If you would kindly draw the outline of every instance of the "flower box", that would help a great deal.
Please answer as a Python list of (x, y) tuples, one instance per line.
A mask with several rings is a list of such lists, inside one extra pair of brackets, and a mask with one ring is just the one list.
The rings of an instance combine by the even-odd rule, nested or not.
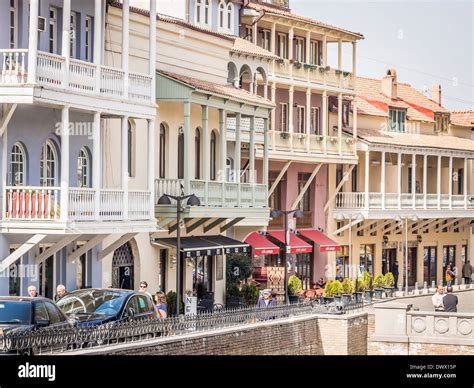
[(335, 72), (338, 76), (339, 75), (343, 73), (343, 71), (339, 69), (336, 69)]
[(293, 62), (294, 67), (298, 69), (300, 69), (302, 67), (302, 63), (297, 61)]
[(281, 65), (283, 65), (285, 62), (286, 61), (282, 58), (280, 58), (276, 61)]
[(281, 138), (284, 139), (289, 139), (290, 135), (290, 133), (286, 132), (281, 132), (280, 135)]
[(330, 142), (334, 144), (338, 142), (338, 137), (333, 136), (329, 138)]
[(350, 72), (346, 71), (343, 71), (343, 76), (346, 77), (350, 75)]
[(354, 144), (354, 139), (352, 138), (346, 138), (345, 140), (347, 144)]

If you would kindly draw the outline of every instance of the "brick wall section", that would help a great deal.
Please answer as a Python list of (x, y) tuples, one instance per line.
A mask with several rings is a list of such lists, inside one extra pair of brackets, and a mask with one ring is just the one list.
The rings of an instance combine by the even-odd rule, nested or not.
[(368, 354), (371, 355), (474, 355), (474, 346), (446, 344), (414, 343), (412, 342), (408, 343), (392, 342), (369, 341), (368, 344)]
[(266, 322), (234, 328), (227, 328), (205, 333), (194, 333), (185, 336), (162, 338), (133, 343), (113, 345), (100, 349), (89, 349), (71, 352), (74, 354), (102, 354), (125, 355), (349, 355), (367, 355), (367, 313), (358, 313), (345, 316), (337, 316), (333, 318), (321, 315), (315, 316), (298, 317), (274, 322)]
[(368, 313), (368, 323), (367, 327), (368, 331), (368, 335), (369, 337), (374, 333), (375, 329), (375, 315), (372, 311), (372, 313)]

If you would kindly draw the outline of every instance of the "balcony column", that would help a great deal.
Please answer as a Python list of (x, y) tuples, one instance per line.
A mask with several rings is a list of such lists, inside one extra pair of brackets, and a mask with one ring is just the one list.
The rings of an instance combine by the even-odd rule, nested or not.
[(100, 199), (101, 177), (102, 166), (101, 161), (101, 112), (94, 112), (93, 133), (93, 146), (92, 169), (92, 186), (94, 190), (94, 199), (95, 203), (94, 210), (95, 220), (100, 220)]
[(468, 160), (465, 156), (464, 160), (463, 173), (463, 186), (464, 200), (465, 208), (467, 211), (468, 207), (468, 164)]
[(311, 62), (310, 54), (311, 48), (311, 32), (309, 29), (306, 33), (306, 39), (305, 44), (306, 42), (305, 53), (305, 62), (308, 64), (312, 63)]
[(356, 73), (356, 61), (357, 57), (356, 56), (357, 46), (357, 42), (355, 41), (353, 42), (352, 43), (352, 75), (354, 78), (355, 81)]
[(397, 184), (398, 204), (398, 208), (400, 211), (401, 207), (401, 201), (402, 181), (402, 154), (398, 152), (397, 157)]
[[(271, 130), (273, 134), (275, 133), (276, 129), (276, 108), (273, 108), (271, 112)], [(274, 81), (271, 86), (271, 100), (276, 106), (276, 88), (277, 90), (276, 84)], [(273, 139), (273, 144), (275, 144), (275, 139)]]
[(70, 53), (71, 30), (71, 15), (71, 0), (63, 0), (63, 7), (62, 30), (62, 40), (61, 55), (66, 59), (64, 64), (65, 68), (63, 74), (63, 87), (68, 87), (69, 85), (68, 79), (69, 71), (69, 63), (71, 52)]
[(258, 39), (257, 40), (258, 32), (258, 24), (256, 21), (252, 26), (252, 36), (253, 44), (257, 45)]
[(209, 146), (209, 124), (208, 126), (209, 118), (209, 109), (207, 105), (201, 105), (202, 113), (202, 148), (202, 161), (203, 169), (204, 191), (204, 202), (207, 207), (208, 204), (208, 185), (210, 178), (210, 169)]
[[(292, 133), (294, 132), (293, 125), (293, 120), (294, 106), (293, 108), (294, 102), (294, 88), (292, 84), (289, 88), (289, 94), (288, 113), (288, 132)], [(290, 135), (290, 140), (292, 140), (292, 135)]]
[(124, 73), (124, 80), (123, 97), (128, 99), (128, 90), (129, 64), (129, 0), (123, 0), (122, 15), (122, 56), (121, 61), (122, 69)]
[(149, 43), (149, 75), (152, 79), (151, 86), (152, 84), (151, 91), (151, 100), (154, 105), (155, 99), (155, 93), (156, 55), (156, 0), (150, 0), (150, 20)]
[(269, 174), (269, 131), (268, 118), (264, 118), (264, 139), (263, 162), (263, 183), (265, 186), (265, 198), (268, 198), (268, 194)]
[(338, 128), (338, 138), (339, 154), (342, 155), (342, 112), (343, 108), (342, 103), (342, 93), (338, 93), (338, 123), (337, 121)]
[(412, 206), (413, 209), (416, 209), (416, 154), (412, 154), (412, 183), (411, 181), (412, 200), (413, 201)]
[(227, 140), (226, 138), (227, 132), (225, 124), (225, 113), (224, 109), (219, 109), (219, 123), (220, 145), (220, 180), (222, 184), (221, 201), (221, 205), (224, 206), (225, 204), (225, 194), (226, 172), (227, 148)]
[(323, 149), (325, 154), (327, 151), (327, 140), (328, 132), (327, 134), (328, 120), (328, 99), (327, 92), (325, 89), (322, 94), (322, 127), (323, 145)]
[(94, 38), (93, 57), (93, 62), (96, 67), (95, 78), (95, 91), (98, 95), (100, 92), (101, 69), (100, 68), (101, 64), (102, 46), (102, 0), (95, 0), (94, 5), (94, 27), (93, 32)]
[(148, 190), (150, 193), (150, 219), (154, 219), (155, 205), (155, 194), (154, 190), (155, 172), (155, 132), (156, 132), (154, 119), (147, 119), (148, 129), (148, 160), (147, 162), (148, 172), (147, 176), (148, 180)]
[[(288, 42), (288, 58), (290, 61), (294, 59), (293, 54), (293, 50), (294, 46), (293, 42), (294, 38), (294, 30), (292, 26), (289, 31)], [(292, 66), (290, 66), (290, 69), (292, 69)]]
[(322, 46), (322, 61), (321, 65), (324, 67), (328, 66), (327, 65), (327, 36), (325, 35), (323, 35)]
[(252, 197), (252, 206), (255, 206), (255, 185), (256, 181), (255, 172), (255, 122), (255, 116), (251, 116), (250, 119), (249, 131), (250, 129), (249, 138), (249, 182), (251, 183)]
[(381, 151), (381, 179), (380, 188), (382, 200), (382, 208), (384, 211), (385, 207), (385, 181), (386, 169), (385, 165), (386, 153), (384, 150), (382, 153)]
[(368, 210), (369, 208), (369, 186), (370, 166), (370, 151), (367, 150), (365, 153), (365, 209)]
[(438, 156), (437, 165), (437, 185), (438, 205), (438, 209), (441, 209), (441, 174), (442, 160), (442, 156), (440, 155)]
[(268, 85), (268, 80), (265, 80), (264, 85), (264, 90), (263, 97), (266, 99), (268, 99), (268, 89), (269, 83)]
[(341, 70), (342, 70), (342, 39), (339, 39), (338, 42), (338, 69)]
[(449, 158), (449, 164), (448, 183), (449, 203), (449, 209), (452, 209), (452, 200), (453, 184), (452, 186), (453, 178), (453, 158), (451, 155)]
[(39, 4), (39, 0), (30, 0), (29, 28), (28, 55), (28, 67), (27, 80), (29, 84), (34, 84), (36, 81), (37, 55), (38, 47), (38, 24)]
[(423, 155), (423, 192), (424, 196), (423, 203), (423, 207), (426, 211), (427, 207), (427, 181), (428, 161), (428, 155), (424, 154), (426, 155)]
[[(1, 158), (2, 162), (1, 178), (4, 186), (8, 184), (8, 139), (8, 126), (4, 131), (4, 132), (1, 138), (2, 140), (2, 154)], [(0, 213), (0, 218), (6, 215), (7, 192), (3, 186), (3, 190), (0, 195), (2, 196), (2, 210), (1, 208), (2, 213)], [(12, 183), (14, 182), (9, 182)]]
[(60, 188), (61, 186), (60, 205), (60, 218), (62, 222), (67, 222), (68, 216), (69, 192), (69, 163), (70, 159), (69, 150), (70, 150), (69, 143), (69, 106), (64, 106), (61, 111), (61, 160), (60, 164), (61, 168), (61, 181)]
[(235, 164), (234, 162), (235, 170), (234, 172), (235, 176), (235, 181), (238, 185), (237, 192), (237, 198), (238, 206), (240, 206), (241, 188), (240, 181), (241, 183), (241, 175), (240, 177), (241, 171), (241, 117), (242, 119), (241, 113), (236, 113), (236, 129), (235, 152)]
[(123, 219), (126, 220), (128, 219), (128, 197), (129, 171), (128, 165), (129, 151), (128, 137), (129, 117), (127, 116), (122, 116), (121, 119), (121, 188), (123, 192)]
[(311, 131), (311, 89), (307, 87), (306, 94), (306, 115), (305, 119), (306, 123), (306, 148), (307, 152), (310, 152), (310, 145), (311, 141), (310, 137)]
[(271, 27), (270, 46), (270, 51), (274, 54), (276, 54), (276, 23), (272, 23)]
[(356, 147), (357, 141), (357, 104), (355, 99), (354, 97), (353, 104), (353, 131), (354, 149), (354, 154), (357, 155), (357, 145)]
[(190, 155), (190, 138), (191, 116), (191, 104), (188, 100), (183, 103), (184, 117), (183, 139), (184, 147), (183, 169), (184, 185), (184, 190), (186, 194), (190, 194), (190, 178), (192, 170), (190, 164), (191, 160)]

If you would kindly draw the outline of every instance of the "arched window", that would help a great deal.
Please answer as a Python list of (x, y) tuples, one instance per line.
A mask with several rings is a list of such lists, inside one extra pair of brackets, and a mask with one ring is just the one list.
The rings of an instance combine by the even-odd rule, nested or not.
[(17, 142), (13, 146), (11, 152), (10, 159), (9, 180), (9, 184), (13, 186), (21, 186), (26, 184), (26, 177), (27, 165), (26, 152), (24, 147), (21, 143)]
[(196, 0), (196, 14), (195, 18), (196, 20), (196, 24), (200, 24), (201, 22), (202, 16), (201, 18), (202, 6), (202, 0)]
[(165, 178), (166, 164), (166, 128), (163, 122), (160, 124), (159, 145), (159, 178)]
[(212, 180), (216, 180), (216, 136), (215, 131), (211, 131), (210, 146), (210, 179)]
[(219, 4), (219, 28), (222, 29), (224, 28), (225, 12), (225, 5), (223, 1), (222, 0)]
[(211, 14), (210, 5), (210, 0), (203, 0), (205, 1), (204, 10), (204, 19), (203, 21), (206, 26), (209, 26), (210, 24), (210, 18)]
[(195, 135), (195, 179), (200, 179), (201, 163), (201, 134), (199, 128), (196, 128)]
[(81, 187), (85, 188), (90, 187), (91, 183), (90, 178), (90, 154), (86, 147), (82, 147), (79, 154), (77, 161), (77, 187)]
[(178, 179), (184, 179), (184, 139), (183, 128), (181, 127), (179, 128), (178, 143)]
[(56, 186), (58, 174), (58, 160), (56, 148), (54, 144), (51, 140), (47, 140), (43, 145), (41, 154), (40, 165), (40, 185), (43, 186), (52, 187)]
[(233, 17), (234, 19), (233, 10), (233, 4), (229, 2), (227, 6), (227, 28), (232, 34), (233, 30)]
[(234, 162), (232, 158), (230, 157), (229, 156), (226, 160), (226, 181), (229, 182), (235, 182), (235, 175), (233, 170), (234, 166)]

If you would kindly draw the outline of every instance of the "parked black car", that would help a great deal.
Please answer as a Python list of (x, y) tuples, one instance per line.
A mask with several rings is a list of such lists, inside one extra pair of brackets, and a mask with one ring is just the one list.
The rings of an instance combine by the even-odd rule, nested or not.
[[(5, 346), (4, 339), (8, 334), (23, 333), (36, 330), (47, 327), (57, 327), (59, 328), (72, 325), (67, 317), (57, 306), (53, 301), (47, 298), (39, 297), (32, 298), (30, 297), (0, 297), (0, 350), (9, 350), (2, 348)], [(32, 354), (34, 349), (24, 349), (21, 354)]]
[(117, 321), (142, 319), (153, 318), (157, 316), (154, 304), (149, 294), (129, 290), (115, 289), (106, 289), (93, 288), (89, 289), (82, 289), (71, 292), (66, 295), (58, 301), (58, 307), (69, 317), (74, 319), (79, 326), (89, 326), (103, 324)]

